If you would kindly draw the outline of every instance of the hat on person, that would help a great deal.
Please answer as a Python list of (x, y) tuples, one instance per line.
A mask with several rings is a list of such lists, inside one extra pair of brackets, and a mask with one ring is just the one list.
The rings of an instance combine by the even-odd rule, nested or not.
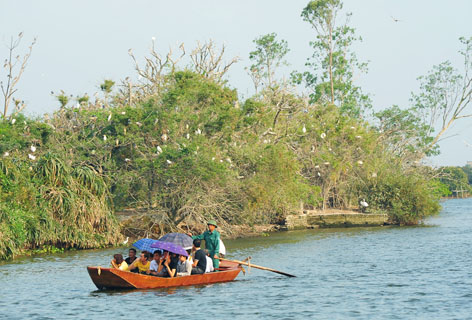
[(209, 220), (207, 224), (208, 225), (213, 225), (217, 228), (218, 227), (216, 221), (212, 219), (213, 220)]

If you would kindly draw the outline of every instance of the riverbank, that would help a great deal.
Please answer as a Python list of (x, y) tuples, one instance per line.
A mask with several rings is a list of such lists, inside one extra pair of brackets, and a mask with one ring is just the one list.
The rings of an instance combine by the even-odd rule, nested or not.
[[(285, 219), (278, 224), (260, 224), (250, 225), (246, 224), (230, 225), (221, 225), (220, 232), (225, 239), (233, 239), (258, 236), (266, 236), (274, 232), (296, 230), (324, 228), (339, 228), (380, 226), (390, 224), (389, 218), (386, 213), (364, 213), (352, 210), (330, 209), (326, 210), (305, 210), (292, 214), (286, 216)], [(129, 209), (114, 213), (121, 225), (123, 237), (128, 237), (132, 240), (147, 237), (158, 238), (161, 227), (158, 223), (152, 222), (153, 213), (145, 209)], [(204, 229), (204, 225), (192, 226), (183, 225), (179, 227), (181, 232), (196, 231), (201, 233)]]

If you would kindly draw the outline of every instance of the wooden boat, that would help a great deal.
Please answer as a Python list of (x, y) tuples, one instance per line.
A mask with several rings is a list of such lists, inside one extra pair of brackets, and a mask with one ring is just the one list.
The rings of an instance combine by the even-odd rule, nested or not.
[(93, 267), (87, 267), (88, 272), (92, 280), (98, 289), (146, 289), (163, 288), (195, 285), (208, 284), (233, 281), (242, 269), (240, 265), (236, 263), (223, 260), (220, 264), (219, 271), (198, 275), (194, 275), (170, 278), (166, 278), (127, 272), (111, 268)]

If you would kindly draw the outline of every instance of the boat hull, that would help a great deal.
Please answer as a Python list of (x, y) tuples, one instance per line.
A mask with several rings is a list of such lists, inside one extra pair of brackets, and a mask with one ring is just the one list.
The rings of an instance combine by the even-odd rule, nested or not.
[(166, 278), (127, 272), (115, 269), (98, 267), (87, 267), (88, 272), (92, 280), (98, 289), (147, 289), (162, 288), (208, 284), (233, 281), (237, 276), (241, 270), (240, 266), (234, 263), (229, 263), (225, 262), (220, 264), (220, 271), (216, 272), (207, 273), (200, 275), (195, 275), (170, 278)]

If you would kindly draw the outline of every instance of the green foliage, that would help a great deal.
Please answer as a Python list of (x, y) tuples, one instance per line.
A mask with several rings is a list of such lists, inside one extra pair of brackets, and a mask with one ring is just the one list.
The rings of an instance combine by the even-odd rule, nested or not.
[(450, 167), (443, 167), (438, 169), (441, 183), (442, 183), (449, 189), (449, 194), (460, 195), (462, 190), (467, 193), (471, 192), (471, 188), (469, 183), (469, 179), (467, 174), (462, 168), (458, 167), (454, 167), (448, 166)]
[(417, 158), (416, 154), (436, 155), (440, 152), (437, 146), (430, 148), (430, 145), (434, 138), (430, 136), (430, 127), (424, 123), (417, 113), (415, 109), (407, 109), (403, 110), (395, 105), (391, 107), (378, 112), (374, 113), (374, 117), (378, 119), (378, 130), (382, 138), (394, 154), (404, 159), (412, 158), (415, 159)]
[(101, 90), (107, 94), (111, 93), (112, 90), (114, 85), (115, 85), (115, 82), (111, 80), (107, 79), (100, 85), (100, 90)]
[(438, 202), (440, 195), (438, 191), (438, 186), (437, 181), (429, 179), (419, 172), (412, 172), (402, 173), (397, 165), (387, 168), (385, 167), (383, 172), (380, 172), (381, 179), (373, 179), (369, 181), (361, 187), (362, 194), (371, 207), (387, 212), (392, 222), (405, 225), (409, 225), (416, 224), (425, 217), (439, 213), (440, 207)]
[(463, 166), (462, 169), (464, 171), (468, 178), (468, 184), (471, 185), (472, 185), (472, 166), (470, 165), (465, 165), (467, 166)]

